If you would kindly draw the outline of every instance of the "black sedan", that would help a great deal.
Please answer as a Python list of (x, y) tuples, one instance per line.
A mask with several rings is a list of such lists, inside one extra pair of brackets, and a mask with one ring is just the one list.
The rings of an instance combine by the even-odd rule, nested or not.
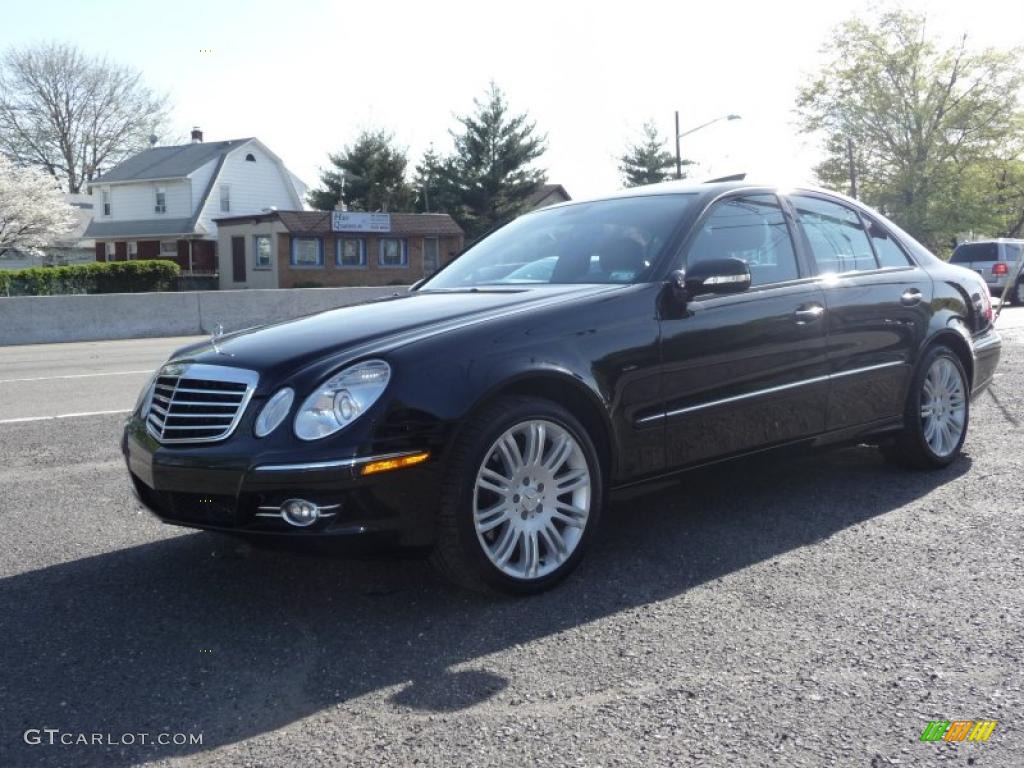
[(410, 293), (230, 335), (177, 351), (146, 388), (124, 431), (123, 450), (138, 498), (165, 522), (259, 538), (332, 539), (431, 549), (435, 562), (459, 583), (521, 593), (535, 592), (556, 584), (577, 566), (613, 491), (765, 448), (874, 441), (897, 461), (920, 468), (941, 468), (956, 459), (967, 433), (970, 401), (991, 382), (1000, 352), (987, 287), (976, 273), (944, 263), (884, 217), (847, 198), (813, 189), (784, 189), (734, 182), (637, 188), (606, 199), (565, 204), (524, 215), (484, 239)]

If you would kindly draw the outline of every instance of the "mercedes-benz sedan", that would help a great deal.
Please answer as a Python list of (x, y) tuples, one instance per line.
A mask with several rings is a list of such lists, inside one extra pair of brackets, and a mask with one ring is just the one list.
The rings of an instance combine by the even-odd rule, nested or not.
[(431, 549), (434, 561), (459, 583), (527, 594), (549, 587), (572, 572), (585, 552), (613, 490), (771, 447), (877, 441), (894, 458), (915, 467), (940, 468), (955, 460), (967, 434), (971, 400), (990, 383), (1001, 351), (986, 285), (976, 273), (943, 262), (882, 216), (847, 198), (817, 190), (730, 183), (641, 187), (606, 199), (568, 203), (524, 215), (485, 238), (420, 286), (402, 295), (238, 333), (178, 350), (145, 388), (124, 432), (123, 450), (139, 500), (166, 522), (263, 538), (342, 539)]

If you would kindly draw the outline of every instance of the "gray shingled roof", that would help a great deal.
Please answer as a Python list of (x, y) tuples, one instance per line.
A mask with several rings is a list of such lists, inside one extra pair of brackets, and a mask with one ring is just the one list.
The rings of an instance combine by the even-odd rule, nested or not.
[(121, 239), (140, 236), (162, 236), (167, 235), (190, 234), (194, 232), (192, 218), (166, 219), (100, 222), (95, 220), (91, 221), (83, 236), (87, 238), (116, 238)]
[(178, 146), (156, 147), (142, 152), (127, 159), (91, 183), (96, 184), (112, 182), (172, 178), (182, 178), (209, 162), (253, 139), (245, 138), (232, 140), (203, 143), (192, 143)]

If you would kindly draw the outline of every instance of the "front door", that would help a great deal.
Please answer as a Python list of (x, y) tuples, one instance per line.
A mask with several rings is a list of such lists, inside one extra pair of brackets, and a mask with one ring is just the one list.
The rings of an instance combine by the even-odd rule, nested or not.
[(684, 256), (683, 265), (714, 258), (736, 257), (748, 262), (753, 284), (747, 292), (726, 296), (697, 296), (690, 301), (683, 317), (662, 319), (663, 399), (667, 465), (672, 469), (773, 444), (779, 444), (820, 433), (824, 428), (828, 386), (823, 316), (825, 295), (798, 260), (792, 237), (794, 225), (774, 194), (741, 194), (715, 203), (698, 224)]
[(830, 361), (830, 387), (827, 429), (832, 430), (901, 418), (913, 364), (925, 339), (930, 318), (932, 295), (932, 281), (924, 270), (913, 264), (894, 237), (882, 224), (833, 199), (809, 193), (789, 196), (806, 249), (812, 256), (826, 300), (826, 328)]
[(236, 283), (244, 283), (246, 280), (245, 237), (235, 236), (231, 238), (232, 254), (232, 280)]
[(428, 237), (424, 239), (423, 251), (424, 269), (424, 276), (429, 276), (438, 270), (439, 252), (439, 240), (435, 237)]

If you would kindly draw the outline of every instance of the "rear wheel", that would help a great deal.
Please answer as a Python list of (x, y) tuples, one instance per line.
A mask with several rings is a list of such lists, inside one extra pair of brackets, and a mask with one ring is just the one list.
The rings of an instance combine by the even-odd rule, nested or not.
[(938, 345), (927, 351), (911, 383), (904, 419), (904, 428), (888, 452), (889, 456), (901, 463), (920, 468), (939, 468), (947, 466), (957, 458), (966, 437), (969, 420), (969, 395), (967, 377), (962, 364), (956, 354), (945, 345)]
[(596, 525), (603, 501), (602, 471), (591, 436), (567, 410), (552, 402), (531, 398), (503, 398), (483, 410), (465, 428), (453, 452), (442, 494), (438, 540), (432, 559), (442, 572), (460, 584), (476, 589), (489, 588), (516, 594), (533, 594), (554, 586), (576, 568)]
[(1016, 285), (1014, 289), (1011, 293), (1011, 297), (1014, 303), (1018, 306), (1024, 306), (1024, 280), (1020, 280)]

